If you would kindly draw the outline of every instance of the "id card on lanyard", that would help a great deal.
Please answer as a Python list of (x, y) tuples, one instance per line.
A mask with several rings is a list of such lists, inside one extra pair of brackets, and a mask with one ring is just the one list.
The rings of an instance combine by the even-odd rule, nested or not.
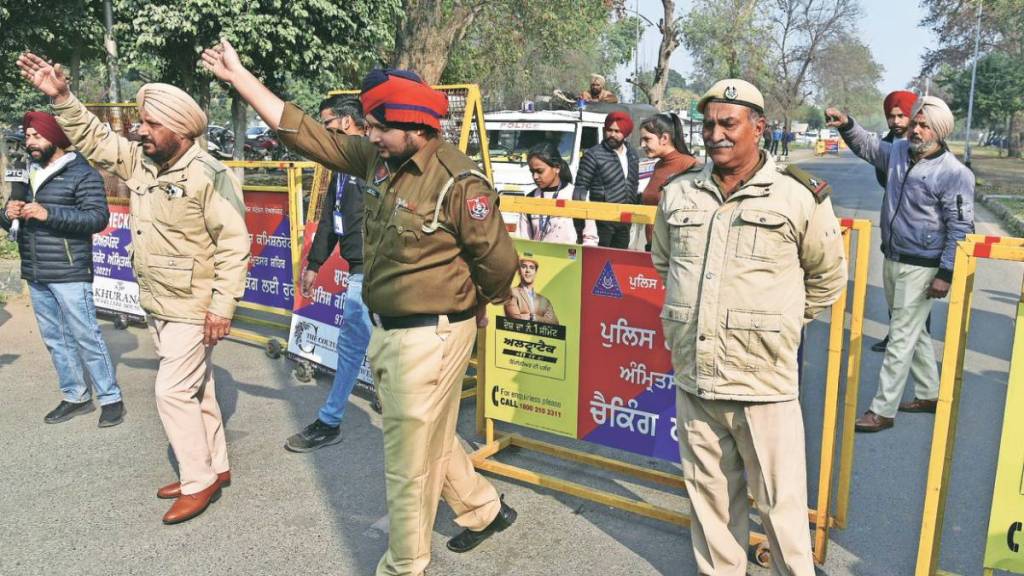
[(345, 193), (352, 177), (344, 174), (340, 174), (337, 180), (337, 184), (335, 206), (333, 215), (334, 231), (338, 236), (342, 236), (344, 232), (343, 213), (343, 201)]

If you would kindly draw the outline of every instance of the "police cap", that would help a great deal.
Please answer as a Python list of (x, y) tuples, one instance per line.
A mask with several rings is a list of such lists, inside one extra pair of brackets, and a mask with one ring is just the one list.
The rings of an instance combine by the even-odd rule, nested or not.
[(702, 96), (697, 105), (698, 111), (703, 114), (706, 106), (710, 102), (721, 102), (745, 106), (763, 114), (764, 110), (764, 100), (762, 94), (753, 84), (741, 79), (726, 79), (717, 82)]

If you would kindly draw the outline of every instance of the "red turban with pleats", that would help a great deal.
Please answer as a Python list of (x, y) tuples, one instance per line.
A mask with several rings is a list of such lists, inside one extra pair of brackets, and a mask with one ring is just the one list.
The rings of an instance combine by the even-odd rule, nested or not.
[(57, 122), (54, 116), (45, 112), (35, 111), (30, 111), (24, 115), (22, 123), (24, 129), (32, 128), (40, 135), (56, 147), (62, 149), (66, 149), (70, 147), (71, 143), (66, 135)]
[(381, 110), (383, 114), (383, 122), (426, 125), (441, 131), (441, 118), (447, 115), (449, 106), (447, 96), (426, 84), (414, 73), (407, 70), (373, 70), (364, 80), (360, 98), (364, 113), (381, 119)]

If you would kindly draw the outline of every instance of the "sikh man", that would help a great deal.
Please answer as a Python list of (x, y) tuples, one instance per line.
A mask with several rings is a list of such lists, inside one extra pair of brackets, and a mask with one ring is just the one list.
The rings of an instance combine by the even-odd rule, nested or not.
[(195, 144), (206, 131), (207, 119), (199, 105), (185, 92), (167, 84), (145, 84), (137, 93), (140, 144), (119, 136), (92, 114), (71, 92), (60, 65), (53, 66), (34, 54), (24, 53), (17, 60), (24, 76), (38, 89), (51, 98), (61, 126), (78, 151), (94, 165), (110, 171), (131, 188), (132, 265), (139, 284), (141, 306), (147, 312), (150, 331), (160, 360), (155, 387), (158, 412), (179, 466), (179, 481), (158, 489), (157, 497), (175, 500), (163, 518), (165, 525), (183, 522), (201, 514), (231, 480), (222, 419), (216, 398), (211, 357), (213, 346), (228, 335), (236, 304), (243, 294), (249, 258), (249, 244), (240, 185), (229, 170)]
[(602, 76), (598, 74), (592, 74), (589, 89), (585, 90), (581, 93), (581, 98), (588, 102), (618, 103), (618, 98), (614, 93), (606, 89), (606, 79)]
[(329, 131), (298, 108), (274, 95), (243, 67), (233, 47), (226, 40), (203, 53), (203, 64), (218, 78), (231, 84), (288, 146), (332, 169), (364, 178), (368, 186), (365, 197), (363, 298), (374, 326), (367, 352), (382, 404), (389, 542), (376, 570), (377, 576), (421, 575), (429, 564), (432, 532), (440, 497), (451, 506), (463, 531), (446, 543), (453, 552), (466, 552), (513, 523), (517, 512), (502, 501), (492, 484), (475, 471), (455, 432), (461, 387), (479, 322), (488, 302), (499, 304), (508, 299), (518, 257), (496, 206), (496, 194), (468, 157), (440, 138), (441, 120), (448, 112), (448, 97), (428, 86), (413, 72), (402, 70), (374, 70), (364, 79), (360, 96), (367, 125), (367, 139)]
[[(607, 115), (604, 122), (604, 140), (585, 151), (580, 162), (572, 198), (579, 200), (624, 204), (638, 204), (641, 200), (639, 192), (639, 155), (627, 140), (635, 125), (632, 118), (627, 112), (617, 111)], [(600, 246), (625, 249), (629, 247), (631, 223), (598, 221), (596, 225)], [(583, 238), (586, 221), (577, 218), (574, 222), (577, 232), (577, 238)]]
[[(917, 99), (917, 94), (910, 91), (901, 90), (892, 92), (886, 96), (883, 102), (883, 111), (889, 130), (882, 140), (889, 143), (906, 138), (906, 133), (910, 123), (910, 113)], [(876, 178), (880, 186), (885, 190), (888, 177), (886, 171), (876, 168)], [(882, 340), (871, 346), (871, 350), (877, 352), (884, 352), (890, 336), (887, 334)], [(926, 322), (927, 326), (931, 322)]]
[[(954, 129), (954, 116), (944, 101), (934, 96), (926, 96), (917, 100), (911, 111), (907, 140), (884, 142), (870, 135), (848, 115), (835, 108), (826, 109), (828, 126), (838, 128), (841, 136), (855, 154), (887, 174), (886, 191), (881, 213), (881, 243), (884, 256), (883, 283), (891, 316), (889, 338), (879, 376), (878, 390), (868, 410), (856, 422), (856, 431), (870, 433), (893, 427), (897, 411), (935, 413), (939, 389), (939, 374), (932, 339), (926, 328), (934, 299), (945, 298), (950, 286), (957, 243), (974, 231), (974, 175), (948, 149), (945, 142)], [(907, 379), (912, 374), (915, 381), (915, 394), (913, 400), (901, 402)]]
[(665, 184), (656, 215), (652, 251), (653, 264), (667, 284), (662, 323), (675, 370), (676, 402), (682, 470), (693, 513), (691, 537), (700, 576), (741, 576), (746, 574), (749, 515), (748, 493), (753, 496), (770, 544), (773, 574), (780, 576), (814, 576), (809, 526), (803, 419), (798, 398), (798, 352), (803, 327), (839, 298), (847, 277), (841, 231), (830, 201), (828, 184), (796, 167), (779, 168), (759, 144), (766, 127), (763, 96), (755, 86), (738, 78), (718, 81), (700, 98), (697, 108), (704, 115), (703, 134), (711, 160), (702, 171), (685, 173)]
[(534, 286), (539, 268), (539, 262), (529, 253), (524, 253), (519, 260), (519, 270), (520, 284), (512, 289), (512, 296), (504, 305), (505, 315), (511, 318), (527, 320), (550, 324), (558, 324), (558, 320), (550, 300), (535, 290)]

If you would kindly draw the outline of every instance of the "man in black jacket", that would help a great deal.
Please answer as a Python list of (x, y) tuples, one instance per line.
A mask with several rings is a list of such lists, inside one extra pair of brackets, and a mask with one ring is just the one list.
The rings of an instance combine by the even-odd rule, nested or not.
[[(613, 112), (606, 117), (604, 127), (604, 140), (599, 144), (587, 150), (580, 162), (574, 190), (574, 199), (626, 204), (636, 204), (641, 201), (638, 193), (639, 173), (639, 157), (626, 140), (633, 128), (633, 119), (626, 112)], [(631, 223), (599, 221), (596, 223), (600, 246), (618, 248), (629, 248)], [(584, 220), (576, 220), (577, 238), (582, 238)]]
[[(340, 255), (349, 265), (348, 286), (344, 296), (343, 317), (336, 344), (337, 360), (334, 382), (328, 396), (315, 421), (286, 440), (285, 449), (294, 452), (306, 452), (341, 442), (340, 426), (349, 397), (355, 385), (369, 341), (372, 329), (367, 308), (362, 301), (363, 255), (363, 197), (366, 182), (352, 175), (335, 172), (323, 199), (318, 227), (307, 258), (307, 265), (301, 277), (300, 290), (305, 298), (312, 297), (313, 285), (319, 269), (331, 255), (336, 244), (340, 247)], [(348, 135), (365, 136), (365, 121), (359, 99), (342, 96), (335, 96), (322, 101), (319, 111), (321, 122), (329, 129), (338, 130)]]
[(29, 187), (13, 193), (0, 217), (0, 227), (14, 231), (19, 245), (22, 278), (28, 282), (34, 311), (42, 337), (52, 357), (64, 400), (43, 418), (46, 423), (58, 423), (95, 410), (90, 389), (83, 377), (87, 371), (101, 407), (100, 427), (114, 426), (123, 422), (124, 406), (109, 354), (96, 319), (92, 290), (92, 235), (107, 228), (109, 215), (102, 177), (79, 155), (66, 149), (71, 145), (52, 115), (41, 112), (28, 112), (23, 119), (27, 149), (33, 161), (29, 169)]

